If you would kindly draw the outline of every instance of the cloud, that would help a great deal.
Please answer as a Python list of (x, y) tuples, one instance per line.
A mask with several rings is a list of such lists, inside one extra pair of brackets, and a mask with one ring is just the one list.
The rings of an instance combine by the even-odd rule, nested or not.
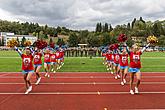
[(165, 15), (165, 11), (164, 0), (111, 0), (1, 0), (0, 7), (0, 12), (3, 12), (0, 16), (1, 19), (5, 19), (10, 20), (10, 15), (12, 18), (12, 20), (16, 20), (34, 22), (38, 22), (41, 24), (47, 24), (51, 26), (66, 26), (73, 29), (87, 29), (94, 30), (95, 26), (97, 22), (106, 22), (110, 23), (115, 26), (115, 25), (124, 23), (131, 22), (134, 17), (138, 17), (138, 19), (141, 15), (143, 18), (151, 20), (164, 19)]

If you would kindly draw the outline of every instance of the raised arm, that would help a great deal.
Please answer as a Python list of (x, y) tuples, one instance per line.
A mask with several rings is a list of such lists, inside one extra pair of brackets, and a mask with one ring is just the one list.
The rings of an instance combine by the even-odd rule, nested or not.
[(150, 43), (148, 44), (144, 47), (142, 48), (141, 53), (142, 53), (149, 47)]
[(20, 56), (22, 56), (22, 52), (17, 48), (19, 47), (14, 46), (16, 47), (14, 47), (16, 51), (17, 51)]
[(127, 53), (130, 54), (130, 52), (129, 48), (125, 42), (124, 45), (126, 48)]
[(30, 50), (32, 54), (33, 57), (35, 54), (35, 52), (31, 47)]

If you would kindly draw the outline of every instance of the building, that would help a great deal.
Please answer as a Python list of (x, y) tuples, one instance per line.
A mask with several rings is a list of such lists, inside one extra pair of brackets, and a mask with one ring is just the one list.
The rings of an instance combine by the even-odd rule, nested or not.
[(19, 41), (20, 42), (21, 42), (23, 37), (25, 37), (26, 40), (30, 40), (33, 44), (37, 39), (37, 37), (30, 35), (15, 35), (14, 33), (0, 32), (0, 42), (1, 40), (1, 43), (3, 38), (4, 46), (6, 46), (8, 41), (14, 38), (15, 39), (17, 39), (18, 37)]

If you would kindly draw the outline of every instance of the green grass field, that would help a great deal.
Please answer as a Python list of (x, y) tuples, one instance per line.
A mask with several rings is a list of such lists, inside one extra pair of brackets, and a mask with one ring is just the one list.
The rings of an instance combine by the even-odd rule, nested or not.
[[(69, 58), (65, 58), (65, 64), (60, 71), (63, 72), (106, 72), (106, 69), (102, 63), (102, 58), (94, 58), (94, 57), (91, 59), (83, 57), (84, 58), (76, 57), (71, 57)], [(159, 52), (147, 52), (143, 54), (141, 60), (142, 60), (142, 64), (143, 68), (142, 67), (141, 71), (146, 72), (165, 72), (165, 53)], [(20, 72), (21, 70), (21, 59), (18, 54), (17, 52), (13, 51), (0, 51), (0, 72)], [(43, 69), (42, 70), (43, 72)]]

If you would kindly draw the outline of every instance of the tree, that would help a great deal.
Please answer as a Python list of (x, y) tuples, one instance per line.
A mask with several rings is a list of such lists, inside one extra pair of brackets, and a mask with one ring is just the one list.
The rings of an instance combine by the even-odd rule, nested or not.
[(26, 40), (27, 39), (23, 36), (21, 43), (21, 46), (24, 47), (25, 45), (24, 44)]
[(75, 33), (71, 33), (68, 40), (69, 46), (73, 47), (77, 47), (79, 43), (79, 39), (77, 35)]
[(96, 35), (94, 33), (90, 33), (89, 35), (88, 33), (87, 41), (89, 45), (89, 46), (96, 47), (100, 46), (100, 44), (98, 36), (94, 36)]
[(60, 26), (58, 26), (56, 30), (57, 30), (57, 33), (61, 33), (62, 30)]
[(109, 32), (111, 32), (113, 29), (112, 25), (110, 24), (109, 28)]
[(104, 23), (106, 24), (103, 26), (103, 32), (108, 32), (108, 23)]
[(165, 46), (165, 35), (161, 35), (158, 39), (158, 45), (161, 46)]
[(134, 26), (135, 22), (136, 22), (136, 18), (134, 18), (134, 20), (132, 22), (132, 26), (131, 26), (133, 30)]
[(127, 29), (130, 30), (131, 28), (130, 23), (127, 24)]
[(57, 45), (65, 45), (65, 43), (62, 38), (58, 38)]
[(144, 23), (145, 23), (145, 22), (142, 17), (140, 17), (140, 21)]
[(99, 23), (97, 23), (96, 26), (95, 32), (99, 32)]
[(160, 28), (158, 24), (159, 23), (155, 23), (153, 26), (153, 27), (152, 31), (155, 36), (159, 37), (160, 35)]
[(20, 43), (18, 37), (16, 38), (18, 39), (16, 39), (18, 43), (17, 47), (21, 46), (20, 45)]

